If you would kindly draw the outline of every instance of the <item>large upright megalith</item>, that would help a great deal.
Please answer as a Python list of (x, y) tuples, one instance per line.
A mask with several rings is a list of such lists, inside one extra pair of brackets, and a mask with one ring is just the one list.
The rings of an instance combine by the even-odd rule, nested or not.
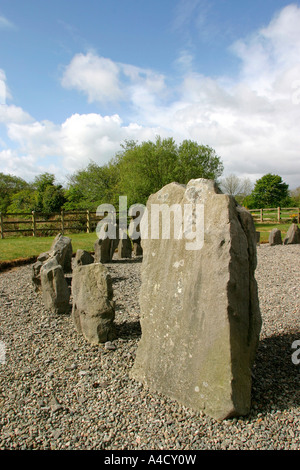
[[(148, 387), (197, 410), (201, 410), (218, 419), (247, 414), (251, 404), (251, 371), (259, 339), (261, 322), (256, 281), (254, 275), (256, 264), (256, 232), (250, 213), (237, 205), (233, 197), (220, 193), (212, 180), (197, 179), (189, 182), (187, 186), (171, 183), (149, 198), (141, 226), (143, 254), (141, 291), (140, 298), (142, 336), (138, 346), (135, 362), (130, 376)], [(161, 219), (154, 218), (162, 212)]]

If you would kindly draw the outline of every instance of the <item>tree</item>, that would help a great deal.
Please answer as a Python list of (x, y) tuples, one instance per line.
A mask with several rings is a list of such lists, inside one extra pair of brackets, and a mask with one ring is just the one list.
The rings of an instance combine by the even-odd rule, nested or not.
[(22, 190), (24, 190), (29, 187), (29, 184), (24, 180), (22, 178), (7, 174), (0, 173), (0, 212), (4, 213), (8, 211), (8, 207), (9, 207), (12, 201), (13, 195), (17, 193)]
[(171, 138), (162, 139), (158, 136), (155, 142), (147, 141), (140, 144), (133, 141), (126, 141), (121, 152), (117, 156), (117, 163), (120, 177), (119, 184), (119, 189), (120, 193), (127, 196), (129, 204), (140, 203), (145, 204), (149, 196), (157, 191), (167, 184), (174, 181), (183, 184), (187, 184), (189, 180), (197, 178), (203, 178), (216, 179), (223, 172), (223, 165), (213, 149), (207, 146), (200, 145), (195, 142), (188, 140), (183, 141), (180, 146), (176, 145), (175, 141)]
[(145, 204), (150, 194), (155, 192), (171, 181), (177, 158), (177, 149), (173, 139), (162, 139), (158, 137), (155, 143), (149, 141), (138, 144), (133, 141), (127, 141), (122, 145), (123, 149), (117, 156), (116, 160), (119, 170), (119, 174), (120, 178), (118, 187), (120, 193), (128, 197), (129, 204), (140, 203)]
[(34, 210), (36, 202), (35, 196), (35, 192), (32, 186), (30, 184), (29, 187), (18, 192), (12, 195), (10, 204), (7, 210), (7, 211), (11, 213), (26, 212), (30, 212)]
[(290, 195), (292, 200), (291, 204), (296, 207), (300, 207), (300, 186), (290, 192)]
[(263, 176), (263, 177), (256, 181), (255, 186), (250, 196), (249, 201), (248, 208), (264, 208), (285, 207), (290, 205), (291, 201), (289, 194), (288, 188), (289, 188), (288, 184), (284, 183), (279, 175), (274, 175), (269, 173)]
[(221, 190), (225, 193), (234, 196), (239, 204), (243, 204), (245, 199), (251, 194), (252, 190), (252, 184), (249, 178), (240, 178), (233, 174), (228, 175), (228, 176), (221, 180), (220, 185)]
[(90, 209), (95, 210), (99, 204), (106, 203), (116, 204), (116, 199), (117, 191), (116, 187), (118, 182), (118, 169), (116, 163), (112, 162), (106, 165), (100, 166), (93, 162), (91, 162), (86, 168), (78, 171), (68, 178), (68, 186), (65, 193), (66, 199), (64, 206), (64, 208), (68, 210), (77, 209)]
[(35, 191), (35, 201), (34, 210), (42, 213), (46, 215), (50, 215), (51, 213), (60, 211), (62, 207), (65, 202), (65, 196), (63, 187), (59, 184), (55, 184), (55, 175), (46, 172), (34, 178), (33, 187)]
[(176, 171), (176, 181), (183, 184), (187, 184), (192, 179), (201, 178), (212, 179), (216, 180), (223, 173), (223, 165), (220, 159), (212, 148), (208, 146), (197, 144), (199, 143), (189, 140), (184, 140), (179, 147), (178, 152), (178, 161)]

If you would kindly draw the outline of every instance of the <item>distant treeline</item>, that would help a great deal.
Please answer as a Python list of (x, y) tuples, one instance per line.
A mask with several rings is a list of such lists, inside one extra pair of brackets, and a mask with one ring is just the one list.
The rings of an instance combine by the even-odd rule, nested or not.
[(140, 143), (130, 140), (121, 145), (121, 150), (106, 164), (101, 166), (92, 161), (86, 168), (77, 171), (70, 175), (65, 186), (57, 183), (55, 175), (46, 173), (36, 176), (33, 182), (27, 182), (19, 177), (0, 173), (0, 213), (13, 213), (34, 211), (49, 215), (62, 209), (68, 210), (96, 210), (100, 204), (108, 203), (118, 207), (119, 195), (127, 196), (128, 205), (139, 203), (145, 204), (150, 194), (154, 193), (167, 184), (175, 181), (182, 184), (187, 184), (189, 180), (197, 178), (214, 179), (220, 186), (223, 191), (235, 196), (239, 202), (250, 208), (286, 206), (299, 206), (299, 188), (291, 195), (287, 184), (283, 182), (280, 176), (269, 174), (257, 181), (253, 190), (249, 181), (241, 180), (233, 175), (220, 180), (224, 168), (221, 159), (211, 147), (189, 140), (185, 140), (179, 145), (175, 143), (174, 139), (157, 137), (155, 142), (147, 141)]

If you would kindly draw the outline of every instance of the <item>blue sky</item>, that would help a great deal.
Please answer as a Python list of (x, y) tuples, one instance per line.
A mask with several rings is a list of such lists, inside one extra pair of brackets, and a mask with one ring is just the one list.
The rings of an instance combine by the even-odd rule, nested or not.
[(224, 176), (231, 173), (254, 180), (269, 172), (280, 174), (292, 189), (300, 185), (299, 130), (300, 104), (300, 3), (278, 0), (159, 0), (42, 0), (0, 0), (0, 171), (20, 176), (29, 181), (42, 172), (49, 171), (60, 181), (92, 161), (104, 165), (117, 152), (125, 139), (154, 140), (157, 135), (172, 137), (179, 142), (186, 138), (212, 146), (225, 164)]

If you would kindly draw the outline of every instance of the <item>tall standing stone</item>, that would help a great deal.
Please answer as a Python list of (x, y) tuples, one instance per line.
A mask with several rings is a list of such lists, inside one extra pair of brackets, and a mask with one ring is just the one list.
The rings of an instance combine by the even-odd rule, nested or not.
[[(251, 405), (251, 371), (259, 339), (261, 322), (256, 281), (254, 275), (256, 264), (256, 234), (252, 217), (249, 212), (238, 206), (233, 197), (219, 193), (212, 180), (197, 179), (189, 182), (187, 186), (171, 183), (149, 198), (147, 205), (148, 217), (144, 217), (142, 223), (142, 245), (143, 249), (142, 280), (140, 299), (142, 336), (139, 343), (131, 376), (151, 389), (170, 397), (191, 408), (201, 410), (218, 419), (247, 414)], [(161, 235), (157, 240), (152, 237), (151, 211), (161, 204), (170, 207), (174, 204), (185, 214), (186, 204), (193, 209), (194, 215), (204, 209), (204, 221), (202, 227), (200, 215), (198, 220), (205, 242), (194, 245), (199, 249), (191, 249), (188, 233), (192, 236), (189, 226), (184, 226), (181, 234), (164, 239)], [(197, 231), (197, 218), (193, 230)]]

